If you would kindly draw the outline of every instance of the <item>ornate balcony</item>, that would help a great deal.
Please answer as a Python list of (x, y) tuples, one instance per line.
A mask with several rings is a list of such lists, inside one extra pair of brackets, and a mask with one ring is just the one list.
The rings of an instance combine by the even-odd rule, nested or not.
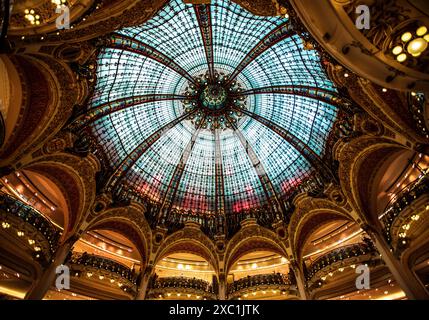
[(422, 93), (417, 93), (413, 92), (407, 94), (408, 106), (411, 113), (415, 122), (416, 126), (420, 133), (428, 137), (429, 131), (426, 108), (429, 102), (426, 98), (426, 95)]
[(119, 288), (128, 294), (135, 295), (137, 288), (137, 273), (132, 270), (128, 267), (116, 261), (103, 257), (85, 253), (78, 253), (74, 252), (66, 264), (70, 267), (72, 276), (83, 281), (88, 280), (93, 280), (98, 281), (101, 286), (115, 288)]
[(296, 295), (296, 288), (291, 278), (287, 275), (279, 273), (273, 273), (269, 274), (264, 274), (252, 276), (248, 276), (240, 279), (228, 285), (228, 295), (230, 299), (235, 299), (243, 296), (245, 297), (258, 291), (264, 292), (269, 291), (285, 295)]
[(150, 298), (167, 298), (188, 297), (194, 296), (198, 299), (215, 299), (216, 297), (212, 285), (208, 282), (201, 279), (192, 278), (186, 277), (165, 277), (161, 278), (158, 278), (152, 283), (149, 295)]
[[(412, 184), (407, 186), (395, 197), (388, 203), (380, 220), (384, 226), (385, 237), (389, 243), (392, 243), (393, 238), (393, 228), (398, 224), (398, 220), (403, 217), (406, 209), (416, 202), (421, 196), (429, 194), (429, 179), (427, 175), (422, 175), (417, 182), (413, 182)], [(405, 238), (406, 233), (403, 233), (398, 236), (404, 238)], [(411, 210), (408, 214), (412, 214), (415, 210)], [(411, 217), (412, 221), (416, 218)]]
[(49, 263), (53, 254), (56, 250), (57, 244), (61, 234), (60, 229), (56, 226), (40, 212), (20, 200), (2, 192), (0, 192), (0, 225), (3, 235), (11, 241), (20, 245), (30, 252), (34, 260), (39, 262), (43, 266)]
[(306, 274), (307, 284), (309, 288), (316, 287), (321, 287), (328, 276), (332, 276), (337, 272), (341, 273), (348, 267), (355, 268), (356, 264), (361, 264), (376, 260), (380, 260), (378, 253), (370, 240), (363, 243), (358, 243), (345, 246), (330, 251), (316, 259), (309, 267)]

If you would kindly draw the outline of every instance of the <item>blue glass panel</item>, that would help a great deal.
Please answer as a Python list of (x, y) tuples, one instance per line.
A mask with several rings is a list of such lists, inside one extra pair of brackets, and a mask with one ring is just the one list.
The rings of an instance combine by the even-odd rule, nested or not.
[[(112, 167), (116, 168), (132, 151), (156, 132), (162, 132), (162, 136), (149, 147), (126, 173), (125, 182), (133, 187), (136, 192), (162, 202), (169, 193), (173, 197), (175, 208), (200, 212), (216, 212), (215, 135), (211, 130), (201, 130), (197, 136), (191, 152), (186, 162), (176, 191), (168, 193), (178, 169), (180, 160), (196, 129), (192, 122), (186, 118), (169, 130), (162, 129), (185, 112), (185, 108), (181, 101), (166, 100), (150, 102), (127, 107), (103, 116), (90, 124), (91, 129)], [(98, 58), (96, 87), (88, 108), (93, 109), (107, 103), (148, 94), (183, 94), (188, 86), (188, 80), (184, 75), (198, 76), (208, 70), (206, 54), (194, 6), (186, 4), (181, 0), (171, 0), (150, 20), (141, 26), (131, 27), (116, 31), (116, 42), (103, 49)], [(267, 202), (263, 184), (266, 180), (258, 175), (249, 157), (248, 148), (252, 148), (279, 197), (288, 194), (314, 171), (311, 166), (301, 154), (272, 130), (251, 117), (243, 116), (238, 123), (238, 128), (246, 141), (245, 146), (230, 128), (220, 132), (220, 146), (226, 210), (235, 213)], [(250, 62), (236, 78), (244, 90), (281, 85), (317, 87), (337, 92), (333, 84), (327, 77), (315, 51), (304, 50), (301, 37), (294, 35), (273, 45)], [(317, 154), (323, 157), (327, 137), (337, 116), (337, 107), (314, 98), (288, 94), (257, 94), (247, 96), (246, 101), (248, 110), (273, 122), (304, 142)], [(213, 0), (210, 7), (215, 69), (230, 75), (251, 50), (269, 33), (287, 20), (280, 17), (263, 17), (255, 16), (231, 1), (223, 0)], [(165, 56), (164, 63), (156, 61), (154, 55), (138, 53), (136, 42), (143, 48), (152, 47)], [(179, 66), (175, 71), (169, 61)], [(129, 41), (126, 37), (133, 39), (134, 45)]]

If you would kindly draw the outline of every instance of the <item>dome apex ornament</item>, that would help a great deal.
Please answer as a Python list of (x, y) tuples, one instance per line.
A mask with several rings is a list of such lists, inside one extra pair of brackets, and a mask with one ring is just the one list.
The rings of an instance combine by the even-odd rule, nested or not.
[[(211, 78), (208, 71), (196, 77), (194, 81), (197, 85), (190, 83), (184, 94), (188, 98), (183, 101), (185, 109), (185, 113), (193, 114), (188, 118), (196, 128), (208, 129), (213, 131), (217, 129), (224, 130), (232, 128), (232, 124), (237, 124), (244, 114), (237, 109), (246, 109), (246, 100), (244, 96), (239, 94), (243, 91), (243, 85), (237, 81), (228, 82), (230, 76), (216, 70), (213, 78)], [(195, 113), (191, 111), (199, 110)]]

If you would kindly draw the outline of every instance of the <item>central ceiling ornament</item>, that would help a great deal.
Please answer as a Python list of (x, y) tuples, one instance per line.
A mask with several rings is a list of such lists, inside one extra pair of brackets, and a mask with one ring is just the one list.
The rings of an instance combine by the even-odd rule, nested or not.
[(224, 130), (230, 128), (242, 118), (243, 114), (239, 109), (246, 109), (246, 100), (243, 94), (243, 86), (237, 81), (233, 81), (229, 83), (229, 75), (215, 70), (214, 76), (210, 77), (208, 70), (206, 73), (198, 75), (195, 79), (194, 83), (189, 83), (185, 91), (186, 98), (183, 102), (184, 108), (186, 113), (192, 113), (192, 115), (188, 118), (196, 128), (209, 129), (213, 131), (217, 129)]

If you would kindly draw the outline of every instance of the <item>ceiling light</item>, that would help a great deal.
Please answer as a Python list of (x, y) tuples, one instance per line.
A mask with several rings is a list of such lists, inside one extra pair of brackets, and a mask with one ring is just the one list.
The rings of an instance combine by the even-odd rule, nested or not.
[(410, 39), (411, 41), (412, 35), (410, 32), (407, 32), (405, 33), (401, 36), (401, 40), (404, 42), (408, 42)]
[(416, 38), (409, 43), (407, 47), (407, 51), (412, 55), (419, 55), (426, 50), (428, 46), (428, 42), (422, 38)]
[(403, 50), (402, 46), (397, 46), (392, 49), (392, 53), (395, 55), (399, 55)]
[(407, 55), (405, 53), (401, 53), (403, 54), (398, 55), (396, 59), (397, 59), (398, 62), (403, 62), (407, 60)]
[(416, 32), (417, 36), (421, 37), (422, 36), (426, 34), (428, 30), (426, 26), (422, 26), (418, 28)]

